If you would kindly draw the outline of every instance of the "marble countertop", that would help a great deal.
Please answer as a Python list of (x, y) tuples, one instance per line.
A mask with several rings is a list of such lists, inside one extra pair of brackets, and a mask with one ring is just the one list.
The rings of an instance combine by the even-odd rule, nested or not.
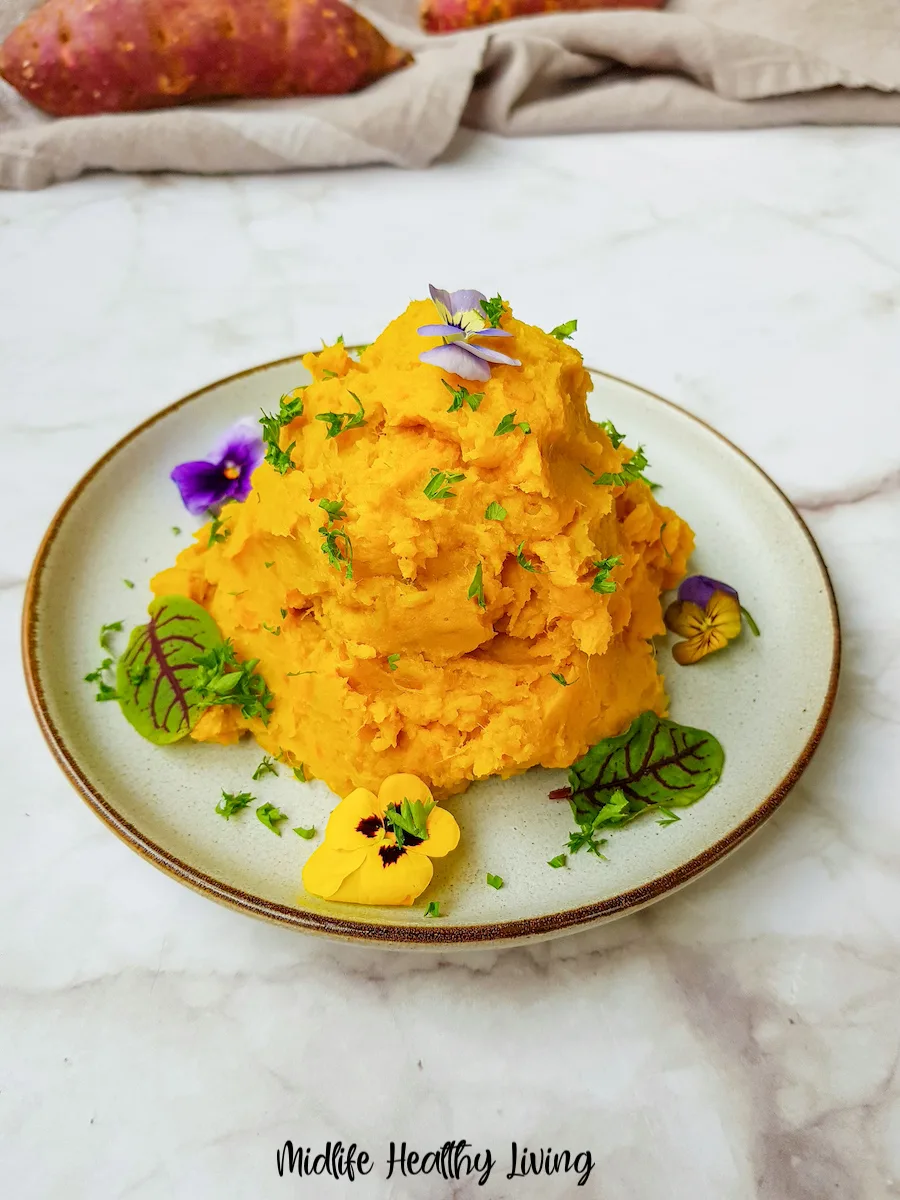
[[(378, 1196), (393, 1200), (594, 1196), (609, 1200), (872, 1200), (900, 1196), (900, 804), (900, 627), (900, 130), (818, 130), (709, 134), (626, 134), (511, 141), (462, 133), (443, 162), (426, 173), (380, 169), (236, 179), (92, 177), (40, 193), (0, 193), (0, 494), (5, 515), (0, 578), (4, 811), (0, 857), (0, 1173), (9, 1197), (105, 1200)], [(27, 571), (43, 530), (69, 487), (114, 440), (157, 408), (217, 377), (315, 345), (323, 334), (365, 342), (430, 281), (503, 290), (526, 318), (548, 326), (575, 314), (586, 361), (673, 398), (735, 439), (784, 487), (809, 522), (833, 574), (845, 630), (845, 670), (831, 728), (801, 784), (760, 834), (716, 870), (656, 907), (593, 931), (524, 949), (429, 957), (333, 945), (252, 921), (187, 892), (118, 843), (78, 799), (42, 744), (19, 671), (18, 620)], [(391, 1140), (423, 1151), (462, 1137), (501, 1160), (486, 1184), (384, 1176)], [(279, 1179), (275, 1154), (286, 1138), (318, 1150), (329, 1140), (356, 1141), (377, 1160), (373, 1173), (354, 1181)], [(583, 1189), (569, 1176), (506, 1180), (510, 1142), (592, 1152), (596, 1167)]]

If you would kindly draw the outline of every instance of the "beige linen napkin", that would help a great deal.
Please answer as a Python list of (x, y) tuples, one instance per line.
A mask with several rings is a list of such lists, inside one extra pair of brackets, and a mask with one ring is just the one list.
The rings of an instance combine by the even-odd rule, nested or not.
[[(377, 163), (419, 167), (441, 155), (460, 124), (511, 135), (621, 129), (746, 127), (808, 123), (900, 124), (900, 4), (895, 0), (673, 0), (664, 11), (624, 10), (529, 17), (450, 35), (425, 36), (418, 28), (414, 0), (373, 0), (358, 6), (395, 43), (413, 50), (415, 64), (352, 96), (207, 103), (147, 113), (60, 119), (45, 117), (0, 80), (0, 188), (38, 188), (95, 168), (125, 171), (175, 170), (211, 174)], [(35, 5), (34, 0), (0, 0), (0, 39)]]

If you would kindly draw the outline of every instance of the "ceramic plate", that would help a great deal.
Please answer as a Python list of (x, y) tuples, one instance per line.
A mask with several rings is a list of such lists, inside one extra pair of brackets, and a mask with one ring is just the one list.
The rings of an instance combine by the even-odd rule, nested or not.
[[(174, 404), (130, 433), (93, 467), (65, 501), (44, 539), (32, 571), (24, 613), (24, 656), (31, 697), (47, 741), (72, 783), (98, 815), (142, 857), (211, 898), (291, 927), (347, 939), (408, 947), (500, 944), (551, 936), (599, 923), (649, 904), (700, 875), (743, 841), (773, 813), (804, 769), (822, 734), (835, 693), (839, 663), (839, 626), (830, 580), (812, 537), (786, 498), (758, 467), (718, 433), (676, 406), (624, 381), (594, 371), (593, 418), (609, 418), (648, 448), (653, 478), (665, 482), (661, 498), (692, 524), (698, 541), (692, 569), (733, 582), (763, 631), (692, 668), (678, 668), (662, 640), (658, 648), (675, 720), (712, 731), (726, 748), (726, 768), (720, 785), (667, 828), (648, 817), (611, 836), (606, 863), (585, 854), (570, 856), (566, 869), (552, 869), (545, 863), (562, 850), (572, 824), (567, 804), (548, 801), (549, 790), (565, 785), (565, 772), (535, 769), (515, 779), (483, 781), (449, 803), (463, 831), (459, 852), (435, 863), (434, 883), (412, 909), (380, 909), (327, 903), (300, 894), (301, 863), (317, 844), (287, 834), (278, 839), (256, 820), (223, 820), (213, 812), (221, 790), (245, 791), (261, 753), (249, 738), (236, 747), (147, 744), (128, 727), (115, 703), (97, 704), (83, 676), (98, 663), (98, 627), (121, 617), (127, 628), (146, 619), (149, 576), (173, 560), (192, 526), (167, 475), (175, 463), (204, 455), (226, 426), (310, 378), (298, 359), (289, 359), (225, 379)], [(321, 782), (302, 786), (286, 773), (251, 786), (256, 795), (281, 807), (295, 824), (323, 826), (337, 799)], [(439, 899), (444, 918), (424, 918), (426, 901)], [(498, 892), (485, 884), (486, 872), (501, 875), (506, 885)]]

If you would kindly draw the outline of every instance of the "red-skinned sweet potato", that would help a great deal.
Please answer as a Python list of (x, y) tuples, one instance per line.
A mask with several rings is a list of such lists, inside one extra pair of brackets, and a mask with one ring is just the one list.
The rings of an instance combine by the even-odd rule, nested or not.
[(422, 27), (430, 33), (448, 32), (528, 15), (604, 9), (655, 9), (663, 7), (667, 0), (422, 0), (420, 14)]
[(143, 110), (200, 100), (229, 97), (273, 97), (336, 94), (354, 91), (410, 61), (410, 55), (392, 45), (364, 18), (339, 0), (48, 0), (11, 33), (0, 48), (0, 74), (29, 101), (54, 117)]

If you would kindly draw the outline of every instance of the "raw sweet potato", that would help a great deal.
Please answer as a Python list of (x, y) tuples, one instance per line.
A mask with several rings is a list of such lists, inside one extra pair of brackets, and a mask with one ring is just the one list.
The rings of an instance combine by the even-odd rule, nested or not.
[(353, 92), (411, 60), (408, 54), (392, 45), (364, 18), (339, 0), (48, 0), (11, 33), (0, 48), (0, 74), (28, 100), (54, 117), (140, 110), (224, 97), (275, 97)]
[(534, 15), (560, 11), (566, 12), (605, 9), (662, 8), (666, 0), (422, 0), (420, 12), (423, 29), (433, 33), (448, 32), (527, 15)]

